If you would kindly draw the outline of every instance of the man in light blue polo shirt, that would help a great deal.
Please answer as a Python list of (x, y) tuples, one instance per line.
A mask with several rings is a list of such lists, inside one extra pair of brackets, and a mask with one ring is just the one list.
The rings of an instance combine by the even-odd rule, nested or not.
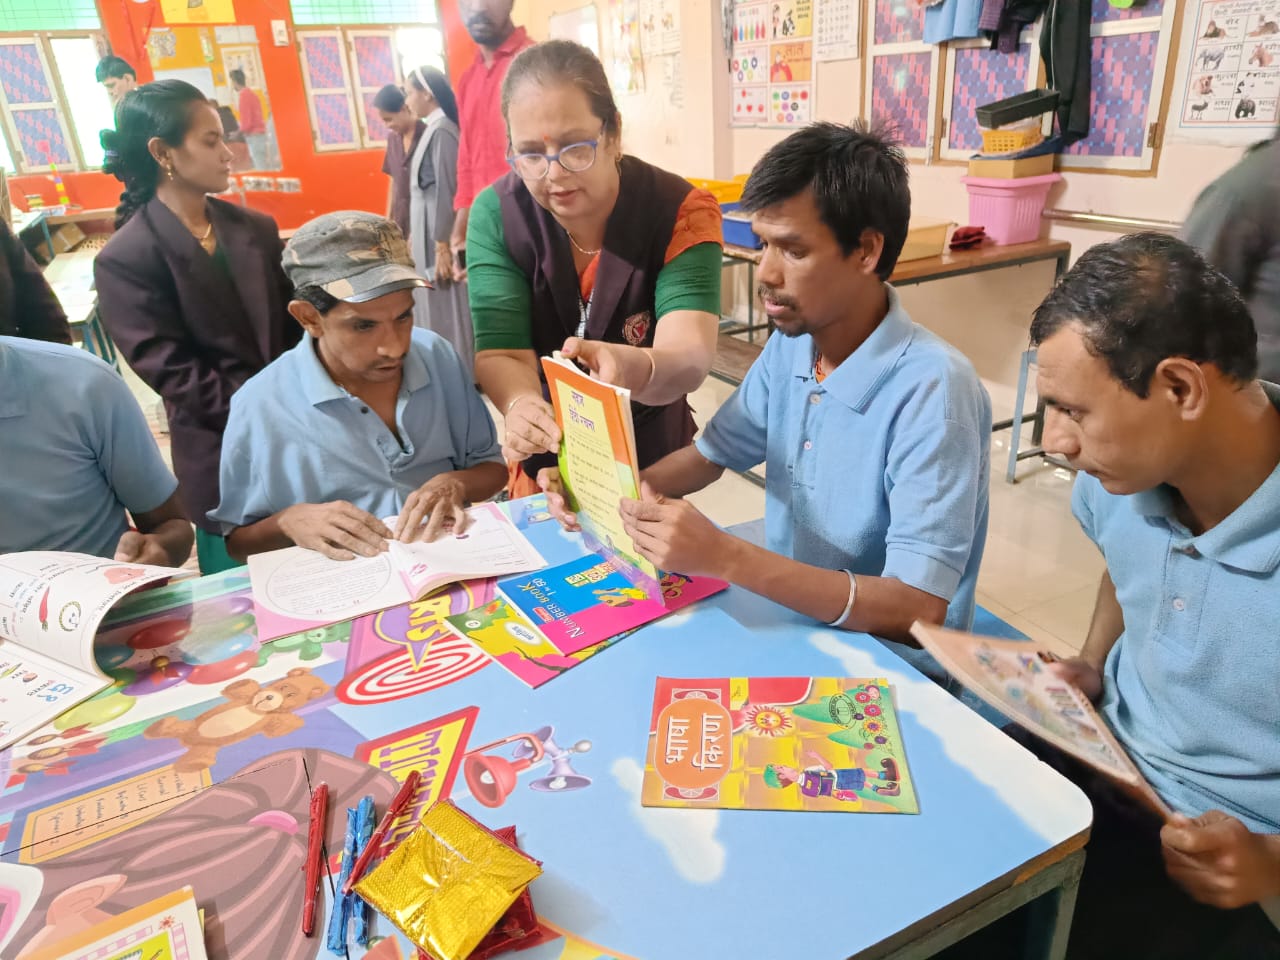
[(1167, 236), (1145, 233), (1087, 250), (1035, 313), (1031, 338), (1038, 347), (1038, 389), (1047, 406), (1044, 445), (1081, 471), (1074, 488), (1073, 512), (1105, 557), (1106, 569), (1082, 654), (1062, 669), (1093, 700), (1148, 782), (1176, 814), (1166, 822), (1050, 747), (1035, 750), (1078, 782), (1094, 803), (1094, 823), (1071, 931), (1069, 957), (1267, 958), (1280, 956), (1280, 933), (1258, 906), (1280, 895), (1280, 387), (1257, 381), (1257, 338), (1246, 306), (1228, 280), (1185, 243)]
[[(451, 522), (459, 532), (465, 524), (465, 503), (490, 498), (507, 480), (494, 425), (466, 369), (446, 340), (413, 326), (413, 288), (426, 285), (415, 270), (402, 234), (392, 222), (372, 214), (351, 211), (322, 215), (298, 229), (284, 251), (284, 269), (298, 290), (288, 309), (307, 331), (300, 343), (247, 381), (233, 398), (221, 458), (221, 503), (208, 515), (223, 525), (230, 555), (239, 558), (296, 543), (336, 559), (376, 555), (390, 538), (413, 539), (426, 518), (425, 538), (433, 539)], [(381, 518), (397, 516), (396, 530), (387, 529)]]
[[(645, 471), (648, 496), (623, 503), (622, 514), (639, 550), (663, 568), (723, 578), (821, 621), (902, 641), (914, 619), (964, 628), (973, 622), (976, 577), (987, 530), (990, 402), (971, 365), (952, 347), (913, 323), (886, 282), (906, 238), (911, 207), (905, 159), (898, 148), (866, 129), (819, 122), (772, 147), (753, 170), (741, 200), (765, 246), (757, 274), (763, 306), (777, 330), (730, 400), (716, 413), (695, 445), (676, 452)], [(719, 530), (681, 497), (713, 482), (727, 469), (742, 470), (766, 462), (766, 550)], [(919, 650), (894, 647), (937, 677), (936, 664)]]
[(36, 550), (70, 551), (131, 562), (179, 567), (188, 559), (194, 535), (178, 496), (178, 482), (165, 464), (139, 405), (116, 370), (76, 347), (0, 336), (0, 553)]

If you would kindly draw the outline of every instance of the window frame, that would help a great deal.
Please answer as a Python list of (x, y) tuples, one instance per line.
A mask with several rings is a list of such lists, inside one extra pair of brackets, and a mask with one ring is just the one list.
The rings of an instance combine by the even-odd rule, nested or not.
[(875, 37), (877, 5), (876, 0), (865, 0), (863, 34), (865, 38), (863, 62), (863, 83), (862, 114), (870, 118), (874, 92), (874, 68), (877, 60), (894, 55), (928, 53), (932, 56), (929, 74), (931, 78), (926, 117), (925, 146), (904, 146), (903, 151), (909, 160), (919, 160), (929, 163), (936, 159), (942, 105), (939, 101), (939, 85), (946, 44), (931, 44), (924, 41), (922, 36), (917, 40), (877, 43)]
[(59, 173), (78, 172), (100, 169), (86, 165), (78, 134), (71, 121), (71, 112), (50, 43), (52, 38), (85, 39), (93, 41), (99, 31), (84, 29), (0, 33), (0, 46), (35, 46), (47, 82), (54, 99), (37, 103), (10, 104), (0, 88), (0, 108), (4, 114), (0, 129), (15, 168), (14, 176), (34, 175), (49, 171), (49, 161), (43, 157), (36, 159), (28, 158), (14, 119), (14, 113), (38, 110), (53, 110), (71, 158), (70, 164), (58, 164)]
[[(443, 24), (438, 21), (432, 24), (416, 23), (311, 25), (295, 26), (295, 44), (299, 58), (312, 133), (313, 147), (317, 153), (385, 149), (386, 137), (377, 137), (371, 130), (365, 106), (365, 95), (378, 89), (361, 85), (359, 68), (356, 58), (356, 40), (361, 37), (385, 37), (390, 44), (394, 73), (400, 83), (404, 78), (405, 70), (397, 40), (397, 32), (403, 29), (421, 30), (430, 29), (439, 32), (442, 57), (448, 63)], [(303, 39), (313, 36), (332, 37), (338, 43), (345, 88), (312, 88)], [(345, 93), (356, 139), (349, 142), (320, 144), (314, 95), (332, 95)]]

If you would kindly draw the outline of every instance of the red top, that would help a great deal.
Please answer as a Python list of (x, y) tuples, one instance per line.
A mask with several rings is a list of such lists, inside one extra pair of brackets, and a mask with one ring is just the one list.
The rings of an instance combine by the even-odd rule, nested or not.
[(524, 28), (519, 26), (495, 51), (492, 64), (486, 65), (480, 52), (459, 80), (457, 91), (460, 130), (457, 167), (457, 187), (454, 200), (455, 209), (469, 208), (478, 193), (508, 171), (506, 160), (508, 140), (506, 126), (501, 113), (501, 88), (512, 59), (522, 50), (533, 44)]
[(266, 130), (265, 121), (260, 100), (254, 91), (246, 86), (239, 92), (239, 114), (238, 121), (241, 131), (246, 134), (264, 134)]

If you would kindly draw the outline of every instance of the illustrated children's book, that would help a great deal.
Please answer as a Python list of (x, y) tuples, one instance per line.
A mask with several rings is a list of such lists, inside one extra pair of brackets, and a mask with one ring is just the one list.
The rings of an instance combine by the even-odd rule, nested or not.
[[(460, 581), (522, 573), (546, 566), (542, 556), (496, 504), (486, 503), (469, 509), (471, 522), (461, 534), (446, 533), (434, 542), (388, 542), (388, 550), (375, 557), (338, 561), (314, 551), (293, 547), (252, 555), (248, 561), (259, 637), (262, 643), (418, 600), (442, 587)], [(386, 525), (394, 529), (394, 517)]]
[(536, 687), (584, 661), (641, 626), (668, 615), (728, 587), (724, 581), (667, 574), (662, 579), (665, 606), (651, 600), (617, 571), (613, 561), (592, 554), (533, 574), (507, 578), (498, 582), (499, 596), (472, 611), (445, 619), (458, 635), (466, 637), (529, 686)]
[(818, 678), (814, 677), (677, 679), (659, 678), (652, 710), (641, 799), (644, 806), (696, 807), (841, 812), (918, 813), (918, 805), (905, 754), (891, 689), (884, 679)]
[(191, 887), (187, 886), (118, 915), (104, 920), (68, 938), (61, 939), (24, 956), (26, 960), (207, 960), (200, 914)]
[(1131, 789), (1155, 811), (1167, 816), (1167, 808), (1143, 777), (1090, 702), (1075, 686), (1060, 678), (1049, 666), (1059, 658), (1027, 641), (1001, 640), (915, 623), (910, 632), (955, 678), (979, 697), (1029, 731)]
[(661, 576), (653, 564), (637, 553), (630, 537), (625, 531), (618, 509), (621, 499), (640, 497), (640, 482), (629, 391), (595, 380), (558, 355), (541, 359), (557, 421), (563, 433), (558, 465), (570, 507), (578, 516), (588, 548), (605, 557), (617, 560), (617, 568), (653, 601), (662, 603)]
[(94, 637), (104, 616), (122, 598), (139, 588), (186, 574), (181, 569), (111, 561), (88, 555), (59, 552), (25, 552), (0, 555), (0, 748), (4, 748), (110, 685), (110, 680), (98, 669), (93, 652)]

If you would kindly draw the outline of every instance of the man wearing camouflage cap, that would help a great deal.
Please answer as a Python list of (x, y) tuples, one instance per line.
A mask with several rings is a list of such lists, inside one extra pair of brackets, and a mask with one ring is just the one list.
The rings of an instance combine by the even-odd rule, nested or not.
[[(413, 326), (413, 289), (427, 284), (415, 271), (404, 237), (390, 220), (368, 213), (344, 210), (319, 217), (299, 228), (284, 250), (284, 270), (297, 289), (288, 309), (306, 331), (301, 342), (249, 380), (233, 398), (221, 458), (221, 502), (208, 516), (223, 525), (229, 552), (238, 558), (296, 543), (336, 559), (376, 555), (390, 538), (413, 539), (426, 518), (425, 538), (434, 539), (449, 521), (458, 531), (465, 523), (464, 504), (493, 496), (507, 480), (493, 421), (473, 385), (473, 377), (444, 338)], [(398, 516), (394, 531), (378, 518)]]

